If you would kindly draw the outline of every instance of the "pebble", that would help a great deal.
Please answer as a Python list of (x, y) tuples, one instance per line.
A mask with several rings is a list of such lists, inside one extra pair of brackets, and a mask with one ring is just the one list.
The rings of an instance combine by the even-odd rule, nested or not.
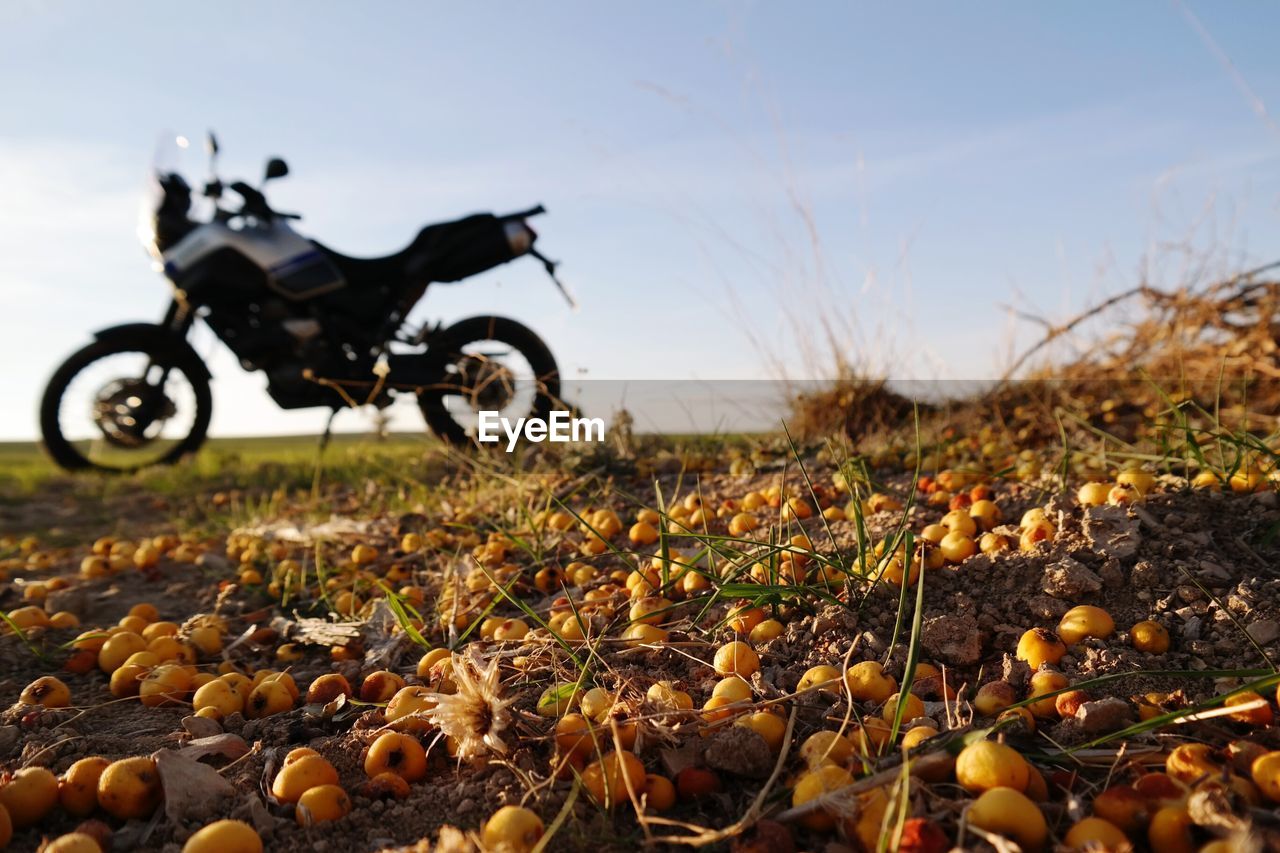
[(1200, 589), (1193, 585), (1181, 585), (1176, 588), (1176, 592), (1180, 600), (1188, 603), (1192, 603), (1203, 599), (1203, 594)]
[(976, 664), (981, 659), (982, 647), (977, 620), (968, 615), (941, 615), (926, 620), (922, 625), (921, 640), (922, 646), (932, 656), (952, 665), (965, 666)]
[(1247, 626), (1246, 631), (1253, 640), (1260, 645), (1268, 645), (1280, 636), (1280, 622), (1273, 620), (1260, 620)]
[(1130, 516), (1124, 506), (1096, 506), (1086, 509), (1083, 520), (1083, 531), (1093, 550), (1105, 556), (1125, 559), (1136, 554), (1142, 538), (1138, 530), (1138, 521)]
[(0, 726), (0, 755), (10, 755), (21, 739), (21, 732), (18, 726), (11, 725)]
[(1045, 567), (1042, 580), (1042, 588), (1045, 593), (1053, 597), (1074, 600), (1082, 596), (1100, 591), (1102, 587), (1102, 580), (1097, 574), (1076, 560), (1066, 558)]
[(1161, 573), (1155, 564), (1148, 561), (1140, 561), (1134, 565), (1130, 575), (1131, 583), (1137, 587), (1150, 589), (1159, 586)]
[(1226, 598), (1226, 605), (1228, 609), (1237, 614), (1248, 614), (1252, 609), (1252, 605), (1247, 599), (1239, 595), (1233, 593)]
[(1077, 710), (1075, 718), (1083, 731), (1092, 734), (1101, 734), (1118, 730), (1130, 721), (1130, 712), (1128, 703), (1116, 697), (1108, 697), (1103, 699), (1083, 703)]
[(1199, 565), (1199, 573), (1202, 580), (1226, 583), (1231, 580), (1230, 574), (1225, 568), (1218, 564), (1207, 560), (1202, 560)]

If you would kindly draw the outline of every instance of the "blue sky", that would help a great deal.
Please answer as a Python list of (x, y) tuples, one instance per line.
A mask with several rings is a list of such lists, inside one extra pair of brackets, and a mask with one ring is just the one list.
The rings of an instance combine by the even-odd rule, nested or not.
[[(570, 313), (532, 262), (517, 262), (468, 284), (433, 288), (416, 316), (452, 319), (493, 310), (516, 316), (546, 335), (569, 377), (658, 379), (820, 376), (832, 368), (822, 321), (848, 353), (897, 377), (970, 378), (991, 375), (1034, 329), (1012, 326), (1005, 305), (1057, 316), (1136, 282), (1145, 269), (1158, 284), (1179, 281), (1190, 249), (1216, 272), (1280, 257), (1280, 135), (1257, 103), (1280, 105), (1280, 66), (1272, 42), (1280, 27), (1280, 5), (1248, 3), (1015, 4), (495, 3), (94, 4), (20, 1), (0, 6), (0, 360), (0, 438), (30, 437), (39, 390), (59, 359), (103, 325), (159, 317), (167, 293), (132, 236), (143, 176), (159, 131), (219, 131), (225, 175), (257, 177), (266, 155), (285, 155), (294, 173), (271, 187), (276, 206), (305, 213), (300, 229), (343, 251), (370, 254), (398, 249), (424, 223), (480, 210), (514, 210), (543, 201), (551, 214), (536, 225), (583, 306)], [(253, 376), (202, 335), (216, 378), (214, 435), (316, 429), (322, 414), (276, 412)], [(1215, 54), (1185, 12), (1189, 9), (1221, 50)], [(407, 409), (397, 423), (415, 429), (415, 414)]]

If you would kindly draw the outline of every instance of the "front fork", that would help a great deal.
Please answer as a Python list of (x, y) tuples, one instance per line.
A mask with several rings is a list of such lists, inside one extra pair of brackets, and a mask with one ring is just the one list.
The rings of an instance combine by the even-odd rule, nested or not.
[[(170, 302), (160, 325), (169, 330), (176, 336), (185, 339), (195, 318), (195, 313), (180, 290)], [(156, 387), (163, 390), (168, 378), (169, 367), (162, 366)], [(144, 382), (150, 376), (155, 365), (154, 360), (149, 360), (143, 376)]]

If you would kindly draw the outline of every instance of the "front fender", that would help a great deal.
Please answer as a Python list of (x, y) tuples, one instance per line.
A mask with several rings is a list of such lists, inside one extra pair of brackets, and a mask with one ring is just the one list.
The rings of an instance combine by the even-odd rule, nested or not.
[(197, 376), (207, 381), (212, 378), (203, 360), (185, 338), (178, 335), (165, 326), (149, 323), (125, 323), (100, 330), (94, 333), (95, 341), (124, 342), (155, 353), (164, 353), (181, 359), (189, 365), (193, 373), (193, 378)]

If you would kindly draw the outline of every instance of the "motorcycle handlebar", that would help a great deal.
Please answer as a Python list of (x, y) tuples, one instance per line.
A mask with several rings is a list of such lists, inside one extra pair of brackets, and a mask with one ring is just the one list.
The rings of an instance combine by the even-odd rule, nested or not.
[(544, 206), (540, 204), (535, 207), (528, 210), (507, 215), (501, 218), (507, 220), (515, 220), (528, 218), (546, 213), (546, 210)]
[(229, 188), (241, 196), (244, 201), (240, 214), (247, 214), (262, 219), (280, 218), (285, 219), (302, 219), (299, 214), (280, 212), (271, 209), (263, 193), (259, 190), (242, 181), (236, 181), (229, 185)]

